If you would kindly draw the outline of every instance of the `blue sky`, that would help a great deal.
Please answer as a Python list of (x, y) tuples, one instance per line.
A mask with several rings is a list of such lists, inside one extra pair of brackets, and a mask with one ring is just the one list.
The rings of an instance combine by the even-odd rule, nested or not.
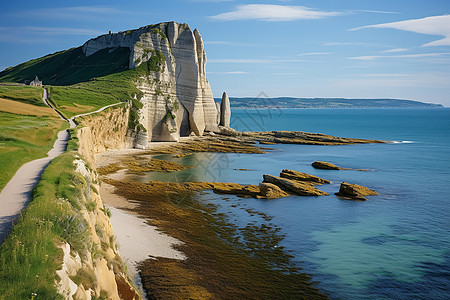
[(256, 96), (263, 92), (269, 96), (375, 98), (384, 97), (410, 99), (438, 103), (450, 106), (450, 0), (361, 0), (257, 1), (210, 0), (120, 1), (26, 1), (2, 3), (0, 13), (0, 69), (51, 53), (81, 45), (87, 40), (110, 31), (116, 32), (170, 20), (187, 23), (193, 28), (198, 28), (204, 39), (208, 61), (207, 74), (215, 97), (220, 97), (224, 90), (231, 96)]

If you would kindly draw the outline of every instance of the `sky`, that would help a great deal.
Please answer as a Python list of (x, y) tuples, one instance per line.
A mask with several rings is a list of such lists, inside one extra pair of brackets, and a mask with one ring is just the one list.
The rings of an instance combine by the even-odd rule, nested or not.
[(290, 96), (295, 97), (393, 98), (408, 99), (441, 104), (450, 107), (450, 0), (304, 0), (240, 1), (226, 0), (102, 1), (36, 1), (24, 0), (20, 1), (4, 1), (0, 7), (0, 70), (34, 58), (81, 45), (89, 39), (111, 31), (116, 32), (168, 21), (187, 23), (193, 28), (198, 28), (204, 40), (207, 57), (207, 76), (215, 97), (221, 97), (223, 90), (231, 97), (256, 97), (262, 93), (270, 97)]

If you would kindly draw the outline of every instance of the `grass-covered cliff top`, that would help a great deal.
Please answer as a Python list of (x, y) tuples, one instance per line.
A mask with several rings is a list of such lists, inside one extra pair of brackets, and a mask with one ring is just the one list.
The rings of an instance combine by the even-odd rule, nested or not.
[(110, 74), (128, 70), (129, 62), (130, 48), (114, 48), (104, 49), (86, 57), (80, 47), (62, 51), (58, 52), (25, 62), (16, 66), (8, 68), (0, 72), (0, 82), (10, 82), (23, 83), (27, 84), (37, 76), (46, 85), (70, 85), (81, 82), (87, 81), (93, 78), (105, 76)]

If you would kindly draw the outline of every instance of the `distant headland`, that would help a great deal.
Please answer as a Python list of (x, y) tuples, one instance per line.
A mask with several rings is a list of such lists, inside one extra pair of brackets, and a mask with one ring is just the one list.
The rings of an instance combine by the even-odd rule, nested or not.
[[(274, 98), (256, 97), (255, 98), (249, 97), (230, 97), (230, 103), (232, 108), (247, 109), (282, 109), (305, 108), (443, 108), (444, 106), (440, 104), (428, 103), (413, 100), (393, 99), (358, 99), (336, 98), (309, 98), (279, 97)], [(220, 102), (221, 99), (215, 98), (215, 102)]]

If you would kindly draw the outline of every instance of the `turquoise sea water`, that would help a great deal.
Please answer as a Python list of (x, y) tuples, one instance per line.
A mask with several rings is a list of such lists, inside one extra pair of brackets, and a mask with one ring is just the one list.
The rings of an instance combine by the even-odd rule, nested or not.
[[(229, 196), (225, 202), (222, 196), (208, 194), (205, 199), (219, 205), (237, 224), (245, 224), (249, 217), (239, 206), (263, 212), (273, 217), (272, 223), (282, 228), (282, 233), (286, 236), (283, 244), (294, 256), (299, 265), (319, 283), (318, 287), (332, 299), (449, 299), (450, 291), (450, 109), (306, 109), (302, 110), (232, 110), (232, 126), (239, 130), (294, 130), (324, 133), (339, 136), (395, 141), (395, 143), (337, 146), (269, 145), (273, 150), (266, 154), (195, 154), (176, 161), (197, 167), (179, 173), (163, 175), (159, 180), (193, 180), (231, 182), (246, 184), (257, 184), (262, 181), (262, 174), (278, 175), (282, 169), (286, 168), (305, 172), (331, 180), (331, 184), (317, 187), (331, 194), (323, 197), (302, 197), (294, 196), (273, 200), (245, 199)], [(381, 196), (371, 196), (364, 202), (338, 199), (334, 194), (342, 181), (364, 185), (379, 192)], [(318, 170), (311, 167), (311, 163), (316, 160), (328, 161), (343, 167), (370, 170), (366, 172), (342, 170), (338, 171)], [(251, 171), (234, 170), (244, 168)]]

